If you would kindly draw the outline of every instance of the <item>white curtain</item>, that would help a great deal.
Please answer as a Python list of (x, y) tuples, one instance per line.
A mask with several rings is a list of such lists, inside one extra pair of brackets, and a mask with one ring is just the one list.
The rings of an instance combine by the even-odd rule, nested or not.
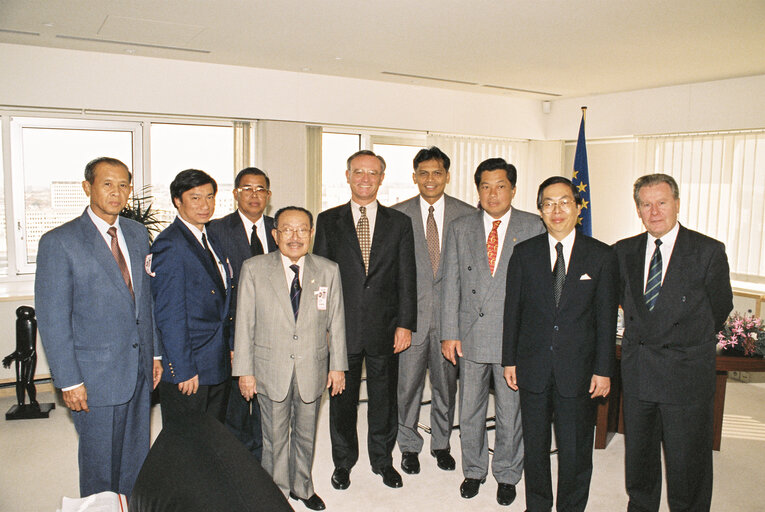
[[(478, 196), (474, 180), (475, 169), (481, 161), (489, 158), (500, 157), (515, 165), (520, 174), (525, 170), (528, 159), (529, 145), (528, 141), (507, 139), (470, 137), (432, 133), (428, 133), (427, 140), (427, 146), (437, 146), (450, 157), (451, 161), (450, 173), (451, 177), (450, 183), (447, 187), (447, 193), (473, 205), (478, 205)], [(528, 185), (527, 180), (519, 179), (519, 189), (516, 195), (517, 200), (529, 196), (526, 190)], [(528, 210), (528, 205), (518, 203), (514, 200), (514, 205)], [(534, 189), (532, 195), (537, 194)]]
[(645, 137), (639, 138), (636, 170), (643, 169), (645, 173), (663, 172), (674, 177), (680, 188), (681, 205), (680, 222), (689, 227), (724, 242), (731, 268), (732, 278), (765, 283), (765, 131), (746, 131), (746, 132)]

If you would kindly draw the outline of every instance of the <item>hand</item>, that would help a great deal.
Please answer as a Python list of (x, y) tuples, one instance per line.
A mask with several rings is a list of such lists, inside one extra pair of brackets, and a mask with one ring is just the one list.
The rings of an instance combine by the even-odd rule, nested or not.
[(397, 327), (394, 336), (394, 354), (400, 353), (408, 348), (411, 344), (411, 330), (401, 327)]
[(245, 375), (238, 378), (240, 392), (244, 398), (248, 401), (252, 399), (257, 392), (256, 385), (256, 380), (254, 376), (250, 375)]
[(591, 380), (591, 384), (589, 390), (591, 398), (602, 397), (607, 397), (610, 391), (610, 378), (608, 377), (593, 375)]
[(234, 351), (232, 351), (234, 350), (230, 351), (230, 361), (231, 365), (233, 365)]
[(190, 396), (198, 391), (199, 385), (199, 380), (198, 374), (188, 380), (178, 384), (178, 388), (182, 394)]
[(457, 356), (463, 357), (460, 340), (442, 340), (441, 344), (441, 348), (443, 356), (454, 365), (456, 366), (457, 362)]
[(327, 389), (331, 389), (331, 395), (334, 396), (343, 392), (345, 388), (345, 371), (329, 371), (328, 375), (327, 384)]
[(90, 412), (87, 403), (87, 391), (85, 385), (81, 384), (80, 386), (68, 391), (62, 391), (62, 396), (66, 406), (73, 411), (81, 411)]
[(516, 366), (504, 366), (504, 377), (506, 381), (508, 386), (512, 389), (516, 391), (518, 390), (516, 372)]
[(160, 381), (163, 371), (162, 361), (157, 359), (153, 360), (153, 388), (155, 390)]

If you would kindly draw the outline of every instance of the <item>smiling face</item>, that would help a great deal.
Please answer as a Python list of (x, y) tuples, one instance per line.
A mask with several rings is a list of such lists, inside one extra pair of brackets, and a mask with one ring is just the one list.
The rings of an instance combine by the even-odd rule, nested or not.
[(512, 201), (516, 192), (516, 190), (510, 182), (504, 169), (483, 171), (481, 175), (478, 187), (479, 197), (481, 206), (485, 212), (495, 219), (499, 219), (510, 210)]
[(638, 198), (637, 213), (649, 233), (656, 238), (660, 238), (670, 231), (676, 224), (680, 206), (680, 199), (675, 199), (669, 184), (663, 182), (655, 185), (647, 185), (642, 187), (638, 192)]
[(382, 169), (382, 165), (378, 158), (370, 155), (359, 155), (350, 162), (350, 169), (346, 171), (347, 180), (350, 186), (353, 201), (359, 205), (364, 206), (376, 200), (377, 192), (384, 178), (384, 173)]
[(237, 202), (238, 208), (251, 222), (257, 222), (263, 214), (267, 206), (272, 193), (268, 189), (265, 176), (245, 174), (241, 179), (238, 187), (233, 190), (234, 197)]
[(581, 211), (581, 205), (577, 205), (570, 186), (564, 183), (555, 183), (545, 188), (542, 193), (542, 207), (540, 211), (543, 221), (549, 232), (556, 240), (562, 240), (571, 233), (576, 226), (578, 217)]
[(180, 198), (175, 198), (174, 203), (178, 211), (179, 216), (186, 221), (196, 227), (201, 231), (206, 223), (208, 222), (214, 213), (215, 207), (215, 192), (212, 184), (208, 183), (203, 185), (190, 189), (182, 193)]
[(88, 181), (83, 181), (82, 185), (86, 194), (90, 199), (90, 206), (94, 214), (106, 221), (110, 225), (114, 223), (120, 212), (125, 206), (132, 190), (128, 170), (122, 166), (102, 162), (94, 168), (94, 180), (92, 184)]
[(298, 210), (288, 210), (283, 212), (279, 215), (278, 222), (278, 226), (272, 230), (272, 234), (278, 246), (281, 253), (295, 263), (308, 252), (311, 242), (313, 231), (310, 226), (310, 219), (306, 213)]
[(420, 194), (429, 204), (433, 204), (443, 196), (446, 186), (449, 182), (450, 178), (449, 172), (445, 170), (443, 162), (437, 159), (433, 159), (420, 162), (413, 174), (413, 181), (418, 187)]

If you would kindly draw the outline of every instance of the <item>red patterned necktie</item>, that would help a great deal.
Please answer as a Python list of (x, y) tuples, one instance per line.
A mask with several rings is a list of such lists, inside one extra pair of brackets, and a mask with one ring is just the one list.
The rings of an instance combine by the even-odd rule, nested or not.
[(119, 246), (116, 227), (112, 226), (107, 231), (107, 232), (111, 238), (111, 243), (110, 245), (111, 251), (117, 263), (124, 281), (128, 288), (133, 299), (135, 298), (129, 271), (126, 262)]
[(490, 272), (493, 276), (495, 266), (498, 247), (498, 228), (502, 220), (494, 220), (493, 223), (491, 232), (489, 234), (487, 241), (487, 250)]

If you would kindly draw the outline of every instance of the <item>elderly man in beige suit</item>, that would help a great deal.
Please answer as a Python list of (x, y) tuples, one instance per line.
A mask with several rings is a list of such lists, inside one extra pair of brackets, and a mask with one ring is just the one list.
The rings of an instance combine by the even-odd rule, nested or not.
[(317, 420), (321, 395), (326, 387), (334, 395), (341, 393), (345, 386), (344, 372), (348, 369), (345, 338), (345, 324), (341, 282), (338, 264), (319, 256), (308, 254), (313, 228), (312, 215), (306, 209), (286, 206), (275, 214), (273, 232), (279, 251), (245, 260), (240, 274), (232, 374), (239, 377), (239, 386), (244, 398), (249, 400), (257, 395), (262, 414), (263, 446), (262, 465), (286, 495), (301, 501), (311, 510), (323, 510), (325, 506), (321, 498), (315, 494), (311, 475)]

